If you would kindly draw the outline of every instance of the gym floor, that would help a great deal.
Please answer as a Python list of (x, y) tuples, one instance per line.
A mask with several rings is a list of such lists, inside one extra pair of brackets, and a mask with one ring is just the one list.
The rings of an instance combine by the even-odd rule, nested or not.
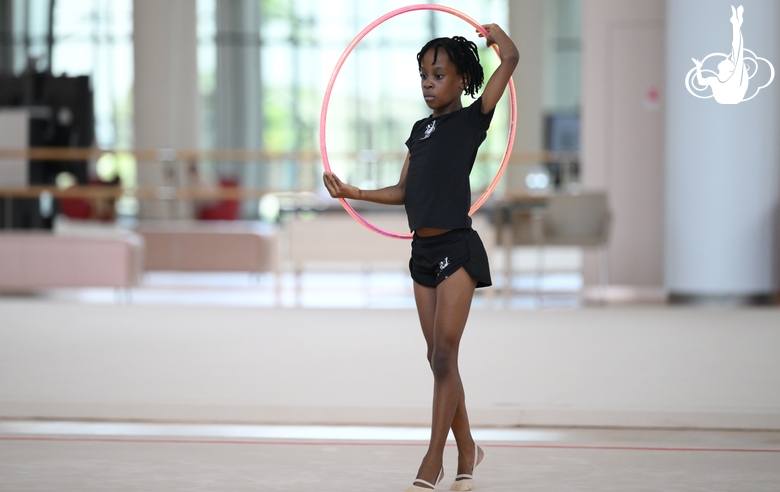
[[(382, 273), (339, 277), (315, 274), (302, 278), (301, 309), (295, 309), (291, 279), (285, 279), (281, 308), (273, 308), (273, 279), (222, 276), (218, 279), (156, 275), (124, 301), (111, 291), (52, 292), (42, 296), (0, 298), (0, 401), (5, 419), (0, 418), (0, 491), (115, 490), (403, 491), (413, 480), (428, 439), (430, 376), (421, 354), (421, 341), (406, 276)], [(482, 293), (475, 303), (461, 360), (474, 422), (520, 420), (525, 427), (474, 429), (474, 436), (486, 454), (475, 474), (476, 491), (780, 491), (780, 431), (676, 430), (642, 429), (637, 426), (674, 424), (707, 427), (777, 428), (778, 309), (716, 310), (639, 306), (580, 309), (577, 279), (551, 277), (541, 286), (567, 293), (549, 305), (533, 292), (507, 300), (496, 294), (492, 307)], [(206, 425), (183, 421), (310, 422), (313, 414), (331, 422), (411, 422), (421, 427)], [(445, 478), (437, 490), (447, 490), (457, 471), (454, 442), (445, 451)], [(542, 418), (592, 425), (626, 425), (634, 428), (532, 427)], [(49, 420), (21, 420), (33, 414)]]
[[(425, 451), (426, 428), (329, 427), (12, 421), (0, 421), (0, 491), (82, 490), (145, 490), (392, 491), (402, 491), (410, 482)], [(557, 428), (553, 429), (475, 429), (474, 435), (486, 454), (475, 475), (476, 491), (662, 491), (777, 491), (780, 487), (780, 432), (638, 430)], [(456, 449), (453, 442), (445, 450), (445, 478), (437, 489), (447, 490), (455, 473)]]

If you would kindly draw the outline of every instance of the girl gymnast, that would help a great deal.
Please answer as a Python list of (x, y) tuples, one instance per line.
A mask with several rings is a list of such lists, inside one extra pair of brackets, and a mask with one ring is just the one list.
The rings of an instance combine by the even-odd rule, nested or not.
[(469, 175), (479, 147), (484, 140), (496, 106), (518, 62), (518, 50), (504, 31), (496, 24), (483, 25), (487, 32), (486, 43), (488, 47), (495, 43), (500, 49), (502, 61), (489, 80), (481, 96), (469, 106), (462, 107), (461, 93), (474, 97), (485, 81), (476, 45), (462, 37), (438, 38), (427, 43), (417, 55), (423, 97), (432, 114), (414, 124), (406, 144), (408, 150), (398, 183), (393, 186), (375, 190), (363, 190), (342, 182), (334, 173), (323, 173), (324, 184), (332, 197), (363, 200), (384, 204), (405, 205), (410, 229), (414, 232), (409, 265), (419, 319), (427, 346), (427, 357), (434, 376), (434, 392), (430, 443), (412, 485), (405, 492), (433, 490), (443, 477), (443, 452), (449, 430), (453, 432), (458, 448), (458, 473), (450, 490), (473, 490), (473, 470), (485, 455), (472, 439), (465, 403), (465, 396), (458, 368), (458, 351), (475, 288), (491, 286), (487, 254), (477, 233), (471, 228)]

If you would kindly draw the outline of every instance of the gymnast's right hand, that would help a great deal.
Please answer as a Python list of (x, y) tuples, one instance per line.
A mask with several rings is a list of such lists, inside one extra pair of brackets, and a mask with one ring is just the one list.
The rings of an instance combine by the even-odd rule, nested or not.
[(333, 173), (324, 172), (323, 175), (323, 182), (331, 197), (336, 198), (360, 199), (360, 189), (354, 186), (344, 183)]

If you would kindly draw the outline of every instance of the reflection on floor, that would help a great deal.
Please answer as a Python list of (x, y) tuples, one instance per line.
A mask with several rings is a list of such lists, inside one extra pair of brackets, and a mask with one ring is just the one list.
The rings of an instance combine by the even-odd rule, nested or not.
[[(346, 491), (400, 491), (410, 482), (425, 451), (428, 430), (417, 428), (272, 426), (132, 423), (0, 421), (0, 490), (262, 490), (285, 491), (333, 490)], [(554, 429), (475, 429), (473, 435), (486, 454), (475, 474), (476, 489), (484, 491), (559, 491), (563, 490), (678, 491), (775, 491), (780, 480), (780, 432), (635, 430), (558, 428)], [(437, 489), (446, 489), (456, 472), (457, 448), (450, 442), (444, 454), (445, 480)]]
[[(101, 304), (123, 302), (139, 304), (251, 306), (260, 307), (353, 308), (414, 308), (412, 282), (406, 272), (348, 272), (344, 273), (316, 272), (303, 273), (297, 281), (293, 274), (281, 274), (278, 287), (276, 277), (271, 274), (254, 275), (223, 273), (199, 273), (154, 272), (145, 274), (141, 286), (127, 292), (110, 289), (62, 289), (46, 291), (43, 295), (50, 299)], [(504, 280), (500, 274), (494, 274), (494, 286), (489, 289), (478, 289), (473, 305), (474, 309), (491, 308), (532, 309), (540, 307), (576, 308), (583, 304), (581, 275), (577, 273), (558, 273), (542, 275), (517, 275), (513, 278), (511, 295), (503, 297)]]
[[(108, 422), (50, 421), (0, 421), (0, 436), (16, 435), (81, 436), (167, 437), (210, 438), (290, 439), (322, 440), (331, 441), (416, 441), (427, 442), (430, 435), (429, 429), (417, 427), (326, 426), (278, 425), (181, 424)], [(565, 438), (560, 430), (530, 429), (518, 429), (474, 429), (474, 438), (480, 441), (505, 442), (542, 441), (559, 441)], [(454, 439), (450, 433), (450, 440)]]

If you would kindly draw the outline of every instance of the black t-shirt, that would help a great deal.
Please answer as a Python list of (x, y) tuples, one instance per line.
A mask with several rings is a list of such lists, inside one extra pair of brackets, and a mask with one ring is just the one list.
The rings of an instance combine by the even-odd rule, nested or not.
[(415, 123), (406, 144), (410, 152), (410, 158), (405, 191), (405, 206), (411, 231), (424, 227), (454, 229), (471, 227), (471, 219), (468, 215), (471, 203), (471, 195), (469, 177), (479, 147), (485, 139), (494, 111), (485, 114), (481, 112), (482, 101), (481, 97), (468, 107), (434, 118), (430, 116)]

